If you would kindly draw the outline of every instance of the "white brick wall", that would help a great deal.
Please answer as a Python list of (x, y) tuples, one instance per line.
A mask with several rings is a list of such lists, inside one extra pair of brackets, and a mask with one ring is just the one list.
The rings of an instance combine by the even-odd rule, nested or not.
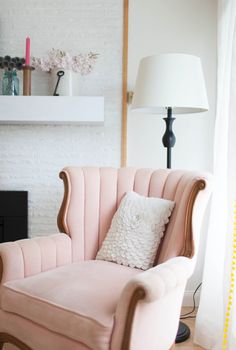
[[(99, 58), (94, 71), (91, 75), (81, 79), (80, 95), (105, 95), (105, 126), (91, 126), (33, 125), (0, 125), (0, 190), (29, 190), (29, 236), (44, 235), (57, 232), (56, 217), (61, 202), (63, 191), (62, 182), (58, 177), (58, 173), (66, 165), (104, 165), (119, 166), (120, 156), (121, 121), (122, 49), (123, 0), (0, 0), (0, 55), (17, 55), (24, 56), (25, 46), (25, 38), (28, 34), (31, 38), (31, 53), (36, 56), (43, 56), (53, 47), (67, 50), (74, 54), (91, 50), (100, 54)], [(32, 94), (37, 95), (47, 94), (50, 75), (42, 72), (33, 72), (33, 81)]]

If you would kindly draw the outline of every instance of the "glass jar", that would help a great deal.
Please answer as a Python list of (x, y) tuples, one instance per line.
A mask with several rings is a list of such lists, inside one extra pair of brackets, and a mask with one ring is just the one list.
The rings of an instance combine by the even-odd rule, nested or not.
[(19, 80), (17, 76), (16, 70), (5, 70), (2, 81), (2, 94), (5, 95), (19, 95)]

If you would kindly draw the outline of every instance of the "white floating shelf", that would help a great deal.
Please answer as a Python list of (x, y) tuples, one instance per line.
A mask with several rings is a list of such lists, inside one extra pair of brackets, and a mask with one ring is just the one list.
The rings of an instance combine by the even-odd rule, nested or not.
[(98, 96), (0, 96), (0, 123), (9, 124), (19, 124), (23, 123), (32, 124), (69, 124), (73, 123), (82, 124), (100, 124), (104, 122), (104, 97)]

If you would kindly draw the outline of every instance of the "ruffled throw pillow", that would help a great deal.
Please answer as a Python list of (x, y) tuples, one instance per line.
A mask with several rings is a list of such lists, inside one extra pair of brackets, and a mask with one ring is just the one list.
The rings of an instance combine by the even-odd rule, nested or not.
[(147, 197), (142, 196), (134, 192), (128, 192), (123, 198), (118, 209), (115, 214), (112, 220), (111, 226), (103, 243), (95, 259), (113, 262), (127, 266), (134, 267), (145, 270), (152, 267), (156, 256), (157, 250), (165, 231), (165, 225), (169, 222), (169, 218), (174, 207), (175, 203), (172, 201), (159, 198)]

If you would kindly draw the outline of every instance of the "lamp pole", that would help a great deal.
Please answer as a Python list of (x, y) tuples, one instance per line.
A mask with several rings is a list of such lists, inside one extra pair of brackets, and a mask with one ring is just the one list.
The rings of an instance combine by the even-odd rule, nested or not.
[(172, 109), (171, 107), (167, 107), (167, 118), (163, 118), (163, 120), (165, 120), (166, 125), (166, 129), (162, 139), (163, 145), (166, 149), (167, 147), (167, 168), (170, 169), (171, 167), (171, 148), (174, 147), (176, 140), (176, 138), (172, 129), (172, 125), (175, 119), (176, 118), (172, 118)]

